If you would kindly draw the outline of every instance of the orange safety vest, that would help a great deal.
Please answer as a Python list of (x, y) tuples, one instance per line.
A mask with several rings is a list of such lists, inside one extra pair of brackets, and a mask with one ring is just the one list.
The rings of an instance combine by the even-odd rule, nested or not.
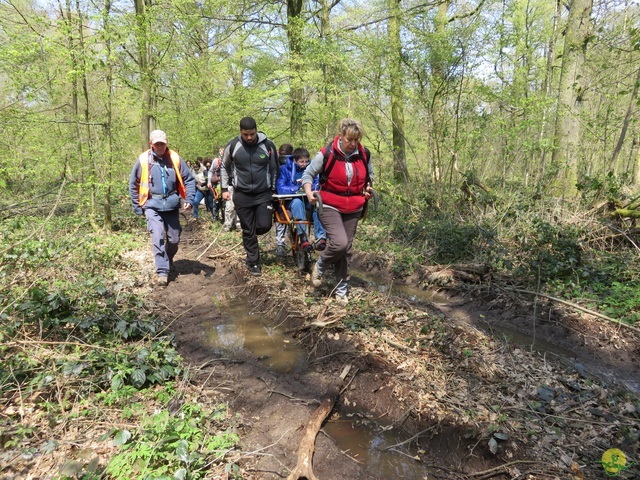
[[(139, 205), (144, 207), (149, 197), (149, 155), (150, 149), (142, 153), (139, 157), (141, 168), (141, 172), (139, 186)], [(176, 175), (178, 183), (178, 191), (180, 196), (184, 199), (186, 199), (186, 190), (180, 171), (180, 157), (176, 152), (169, 150), (170, 155)]]

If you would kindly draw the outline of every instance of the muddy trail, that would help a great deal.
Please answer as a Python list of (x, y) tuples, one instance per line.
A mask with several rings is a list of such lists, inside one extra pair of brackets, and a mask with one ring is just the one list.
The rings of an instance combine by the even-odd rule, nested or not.
[[(621, 478), (640, 478), (638, 442), (640, 431), (639, 368), (640, 338), (637, 332), (572, 312), (550, 302), (506, 293), (502, 288), (456, 285), (454, 289), (429, 289), (419, 271), (411, 279), (393, 279), (387, 259), (360, 255), (355, 259), (349, 305), (343, 308), (330, 299), (332, 285), (311, 289), (307, 276), (297, 271), (291, 259), (276, 260), (272, 233), (262, 238), (263, 276), (251, 277), (244, 267), (240, 233), (222, 233), (218, 225), (190, 222), (185, 228), (174, 274), (167, 288), (150, 290), (153, 302), (175, 336), (176, 347), (195, 372), (192, 381), (208, 394), (226, 402), (238, 421), (242, 449), (229, 457), (240, 466), (242, 479), (286, 479), (296, 465), (299, 446), (309, 419), (332, 384), (341, 387), (335, 406), (314, 442), (313, 473), (320, 479), (485, 479), (608, 478), (613, 472)], [(613, 448), (623, 451), (628, 464), (602, 467), (603, 453)], [(150, 277), (147, 252), (139, 252), (140, 268)], [(342, 383), (337, 380), (346, 365), (352, 367)]]

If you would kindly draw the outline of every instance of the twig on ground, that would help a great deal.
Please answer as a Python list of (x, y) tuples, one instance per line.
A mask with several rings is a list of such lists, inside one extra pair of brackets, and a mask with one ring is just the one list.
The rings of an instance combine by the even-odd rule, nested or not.
[(314, 364), (331, 357), (337, 355), (345, 354), (358, 355), (358, 352), (354, 351), (346, 350), (342, 350), (344, 351), (336, 351), (320, 357), (318, 357), (310, 361), (309, 363)]
[(209, 360), (205, 362), (201, 365), (199, 367), (195, 367), (195, 369), (200, 370), (204, 369), (205, 368), (211, 364), (217, 362), (221, 362), (235, 364), (242, 364), (246, 362), (243, 360), (238, 359), (226, 358), (220, 357), (222, 358), (217, 358)]
[(509, 462), (487, 470), (479, 472), (471, 473), (466, 474), (470, 477), (477, 477), (481, 479), (486, 479), (496, 475), (502, 473), (509, 467), (520, 464), (527, 464), (531, 465), (540, 463), (535, 461), (519, 460)]
[(209, 255), (206, 257), (211, 259), (220, 257), (224, 257), (230, 252), (238, 248), (238, 247), (242, 246), (242, 242), (240, 242), (223, 252), (215, 254)]
[(291, 400), (292, 401), (306, 405), (309, 405), (314, 403), (318, 404), (321, 402), (315, 399), (307, 400), (300, 398), (294, 397), (290, 395), (276, 390), (270, 389), (266, 391), (270, 394), (274, 393), (277, 394), (281, 395)]
[(219, 231), (218, 234), (216, 236), (204, 250), (204, 251), (199, 254), (196, 258), (197, 261), (199, 261), (202, 257), (217, 241), (220, 235)]
[(386, 343), (393, 347), (406, 352), (413, 353), (417, 353), (417, 350), (412, 348), (395, 342), (385, 337), (381, 337)]
[(398, 443), (384, 448), (381, 450), (385, 451), (410, 443), (422, 435), (435, 429), (437, 425), (434, 425), (430, 427), (420, 432), (419, 432), (408, 439), (404, 441)]
[(263, 451), (273, 447), (279, 443), (286, 434), (288, 434), (290, 429), (287, 429), (274, 443), (250, 452), (245, 452), (236, 460), (258, 454)]

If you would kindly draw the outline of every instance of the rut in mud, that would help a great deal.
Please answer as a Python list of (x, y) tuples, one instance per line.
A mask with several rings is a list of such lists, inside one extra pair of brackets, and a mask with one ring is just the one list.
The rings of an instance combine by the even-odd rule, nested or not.
[[(353, 366), (331, 416), (316, 439), (313, 470), (319, 479), (439, 478), (602, 478), (601, 456), (609, 448), (620, 448), (630, 459), (638, 458), (639, 398), (594, 374), (618, 372), (623, 380), (637, 378), (638, 338), (631, 332), (622, 332), (609, 326), (583, 327), (592, 320), (566, 314), (550, 305), (557, 328), (573, 332), (582, 345), (564, 334), (556, 352), (519, 345), (499, 328), (531, 307), (495, 294), (486, 305), (479, 297), (461, 296), (437, 304), (421, 293), (419, 278), (414, 280), (416, 293), (406, 292), (388, 275), (380, 259), (358, 258), (349, 307), (343, 308), (328, 299), (331, 287), (313, 290), (291, 262), (277, 263), (269, 235), (262, 238), (263, 277), (251, 279), (244, 271), (239, 233), (222, 234), (217, 227), (197, 225), (185, 230), (176, 266), (179, 273), (165, 290), (153, 290), (153, 296), (161, 311), (174, 313), (168, 320), (179, 350), (198, 374), (194, 380), (204, 391), (227, 401), (232, 411), (239, 416), (242, 451), (235, 459), (243, 469), (243, 478), (286, 478), (296, 463), (296, 455), (307, 421), (325, 392), (347, 364)], [(637, 474), (637, 467), (631, 467), (624, 474)], [(511, 331), (519, 332), (517, 320)]]

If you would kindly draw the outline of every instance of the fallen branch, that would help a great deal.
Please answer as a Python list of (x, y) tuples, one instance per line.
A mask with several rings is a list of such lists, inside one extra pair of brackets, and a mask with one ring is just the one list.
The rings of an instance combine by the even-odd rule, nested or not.
[(586, 313), (608, 321), (622, 327), (630, 329), (640, 333), (640, 328), (624, 323), (620, 320), (614, 319), (603, 314), (593, 311), (574, 303), (562, 299), (538, 292), (521, 289), (511, 288), (504, 288), (507, 290), (525, 294), (536, 295), (571, 307)]
[(351, 366), (347, 365), (343, 370), (339, 378), (334, 384), (329, 387), (325, 396), (320, 405), (311, 416), (305, 430), (298, 450), (297, 463), (295, 467), (288, 476), (286, 480), (297, 480), (301, 479), (314, 480), (319, 480), (313, 472), (312, 465), (312, 461), (315, 443), (315, 439), (325, 419), (329, 414), (333, 408), (339, 394), (340, 387), (350, 370)]
[[(220, 257), (224, 257), (230, 252), (236, 249), (242, 245), (242, 242), (239, 242), (239, 243), (230, 248), (223, 252), (215, 254), (209, 255), (208, 254), (207, 258), (212, 259)], [(208, 246), (207, 249), (209, 248)]]
[(383, 341), (384, 341), (391, 346), (402, 351), (404, 351), (410, 353), (417, 353), (417, 350), (413, 349), (410, 347), (400, 344), (389, 339), (385, 337), (381, 337)]
[(324, 328), (329, 326), (339, 321), (342, 317), (339, 316), (329, 317), (334, 319), (330, 321), (319, 322), (321, 321), (314, 321), (285, 331), (286, 334), (298, 332), (306, 330), (315, 327), (320, 328)]

